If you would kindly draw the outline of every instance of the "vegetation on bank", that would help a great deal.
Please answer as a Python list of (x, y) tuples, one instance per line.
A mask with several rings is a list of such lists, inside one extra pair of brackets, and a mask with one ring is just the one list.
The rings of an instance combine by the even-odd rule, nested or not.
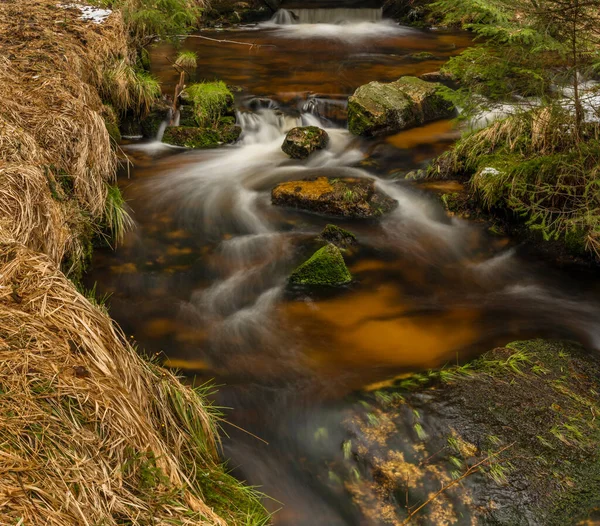
[(392, 387), (382, 388), (361, 399), (355, 414), (344, 423), (351, 436), (342, 446), (344, 463), (330, 478), (344, 481), (344, 486), (366, 517), (383, 518), (386, 524), (406, 524), (455, 523), (460, 518), (481, 524), (574, 524), (584, 520), (600, 505), (600, 454), (597, 446), (600, 436), (598, 392), (600, 388), (600, 362), (576, 344), (558, 341), (534, 340), (513, 343), (494, 350), (463, 366), (454, 366), (401, 378)]
[(479, 119), (487, 111), (497, 112), (501, 118), (484, 129), (468, 133), (448, 152), (434, 162), (428, 171), (432, 177), (468, 177), (475, 194), (487, 209), (509, 209), (545, 240), (562, 240), (577, 253), (588, 253), (600, 259), (600, 166), (600, 88), (589, 81), (595, 78), (600, 70), (600, 36), (597, 31), (600, 20), (600, 0), (585, 2), (554, 0), (544, 0), (540, 2), (493, 0), (456, 2), (440, 0), (432, 4), (449, 25), (459, 23), (481, 36), (481, 43), (450, 60), (444, 69), (461, 84), (457, 91), (447, 90), (446, 95), (462, 109), (464, 119)]
[(156, 84), (142, 75), (137, 54), (129, 47), (127, 29), (118, 11), (99, 25), (79, 19), (79, 9), (59, 7), (54, 0), (9, 1), (0, 3), (0, 83), (2, 98), (0, 109), (0, 372), (0, 517), (12, 524), (44, 524), (62, 526), (88, 524), (120, 525), (167, 524), (259, 525), (269, 520), (257, 494), (228, 475), (220, 461), (217, 428), (218, 417), (207, 403), (203, 392), (194, 392), (168, 372), (142, 359), (102, 308), (82, 296), (66, 275), (78, 278), (95, 234), (117, 241), (130, 222), (114, 180), (118, 161), (114, 138), (118, 114), (131, 110), (143, 115), (156, 92)]

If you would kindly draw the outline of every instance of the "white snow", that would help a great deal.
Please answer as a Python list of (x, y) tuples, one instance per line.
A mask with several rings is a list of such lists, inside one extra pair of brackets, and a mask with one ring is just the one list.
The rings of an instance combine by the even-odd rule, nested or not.
[(112, 10), (108, 9), (102, 9), (97, 7), (86, 5), (74, 3), (68, 4), (58, 4), (58, 7), (65, 9), (77, 9), (81, 12), (80, 19), (86, 21), (91, 21), (97, 24), (102, 24), (112, 14)]

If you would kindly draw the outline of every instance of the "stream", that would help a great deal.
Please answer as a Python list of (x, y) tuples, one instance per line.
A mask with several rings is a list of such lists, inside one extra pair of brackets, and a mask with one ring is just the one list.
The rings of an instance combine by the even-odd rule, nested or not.
[[(531, 337), (569, 337), (600, 348), (598, 284), (587, 276), (572, 275), (545, 262), (534, 251), (487, 231), (483, 225), (447, 216), (437, 195), (458, 183), (420, 184), (404, 180), (406, 172), (422, 167), (452, 144), (458, 135), (450, 121), (440, 121), (389, 137), (368, 140), (351, 136), (346, 129), (346, 100), (358, 86), (374, 80), (385, 82), (438, 70), (446, 60), (472, 44), (469, 34), (406, 28), (382, 19), (379, 11), (302, 10), (296, 18), (283, 11), (270, 22), (228, 31), (204, 31), (203, 35), (235, 44), (188, 37), (182, 48), (199, 54), (194, 81), (220, 79), (241, 89), (236, 95), (237, 119), (243, 130), (239, 143), (214, 150), (187, 151), (154, 141), (130, 140), (121, 145), (134, 164), (119, 180), (137, 226), (116, 250), (97, 250), (87, 281), (96, 284), (99, 295), (110, 294), (110, 313), (147, 353), (161, 355), (166, 365), (180, 369), (200, 384), (213, 378), (218, 391), (213, 398), (232, 425), (223, 424), (225, 457), (236, 475), (264, 491), (276, 525), (375, 525), (389, 522), (365, 516), (328, 476), (330, 462), (341, 459), (345, 430), (338, 424), (349, 409), (349, 395), (401, 374), (464, 361), (499, 344)], [(373, 177), (378, 186), (399, 202), (398, 208), (378, 222), (342, 221), (271, 206), (270, 191), (279, 182), (318, 176)], [(345, 257), (355, 281), (347, 287), (315, 293), (286, 287), (287, 275), (315, 250), (314, 237), (330, 222), (356, 233), (360, 246)], [(290, 160), (280, 149), (286, 132), (299, 124), (325, 127), (331, 138), (328, 148), (305, 161)], [(180, 75), (170, 66), (178, 50), (165, 43), (151, 49), (152, 72), (160, 79), (164, 93), (171, 93)], [(419, 62), (410, 55), (427, 50), (432, 58)]]

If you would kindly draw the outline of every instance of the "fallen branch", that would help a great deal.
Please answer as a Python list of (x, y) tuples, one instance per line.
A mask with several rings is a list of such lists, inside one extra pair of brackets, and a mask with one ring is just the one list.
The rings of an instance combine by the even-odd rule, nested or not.
[(251, 48), (258, 47), (256, 48), (265, 47), (278, 47), (273, 44), (260, 44), (244, 42), (224, 39), (217, 39), (201, 35), (177, 35), (177, 37), (184, 38), (197, 38), (219, 43), (226, 43), (249, 46)]
[(433, 501), (440, 495), (469, 476), (479, 471), (482, 465), (486, 464), (493, 458), (498, 456), (508, 449), (514, 446), (514, 442), (495, 453), (491, 454), (479, 462), (470, 467), (463, 475), (444, 486), (413, 511), (409, 512), (408, 516), (402, 524), (402, 526), (408, 525), (411, 520), (423, 509)]

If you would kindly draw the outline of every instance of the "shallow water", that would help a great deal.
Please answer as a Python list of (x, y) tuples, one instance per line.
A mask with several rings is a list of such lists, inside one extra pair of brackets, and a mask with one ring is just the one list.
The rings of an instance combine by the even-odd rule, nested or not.
[[(97, 251), (89, 278), (101, 293), (111, 293), (111, 314), (150, 353), (162, 354), (168, 364), (197, 376), (197, 382), (212, 378), (221, 386), (216, 402), (227, 408), (228, 420), (263, 440), (227, 427), (226, 454), (238, 474), (274, 498), (266, 504), (273, 510), (281, 508), (274, 521), (279, 525), (379, 524), (380, 520), (366, 517), (353, 507), (350, 496), (333, 488), (327, 478), (329, 460), (339, 457), (344, 432), (338, 421), (347, 409), (344, 397), (353, 391), (407, 372), (464, 360), (492, 347), (518, 338), (565, 336), (599, 347), (597, 285), (588, 280), (570, 278), (504, 238), (489, 234), (482, 226), (446, 216), (436, 195), (458, 183), (419, 185), (402, 180), (402, 175), (447, 149), (457, 134), (445, 120), (379, 140), (356, 139), (345, 130), (345, 100), (357, 86), (372, 80), (386, 81), (432, 71), (471, 42), (465, 34), (418, 31), (379, 21), (361, 29), (352, 24), (295, 33), (274, 24), (234, 31), (202, 33), (210, 38), (250, 43), (254, 46), (189, 38), (182, 47), (196, 51), (200, 58), (195, 80), (218, 78), (243, 88), (237, 95), (238, 119), (244, 130), (239, 144), (208, 151), (186, 151), (154, 143), (132, 142), (123, 146), (133, 161), (133, 170), (119, 181), (138, 226), (116, 251)], [(399, 201), (399, 208), (379, 222), (332, 221), (356, 233), (360, 247), (345, 256), (356, 281), (344, 289), (310, 294), (284, 286), (291, 270), (314, 251), (314, 238), (331, 219), (270, 206), (270, 190), (278, 182), (319, 175), (376, 177), (378, 186)], [(331, 136), (330, 146), (307, 161), (291, 161), (279, 150), (286, 130), (303, 123), (324, 126)], [(169, 65), (176, 51), (164, 44), (152, 50), (153, 67), (168, 94), (179, 78)], [(413, 61), (409, 54), (430, 50), (437, 58), (424, 62)], [(315, 432), (327, 428), (327, 437), (315, 443)]]

